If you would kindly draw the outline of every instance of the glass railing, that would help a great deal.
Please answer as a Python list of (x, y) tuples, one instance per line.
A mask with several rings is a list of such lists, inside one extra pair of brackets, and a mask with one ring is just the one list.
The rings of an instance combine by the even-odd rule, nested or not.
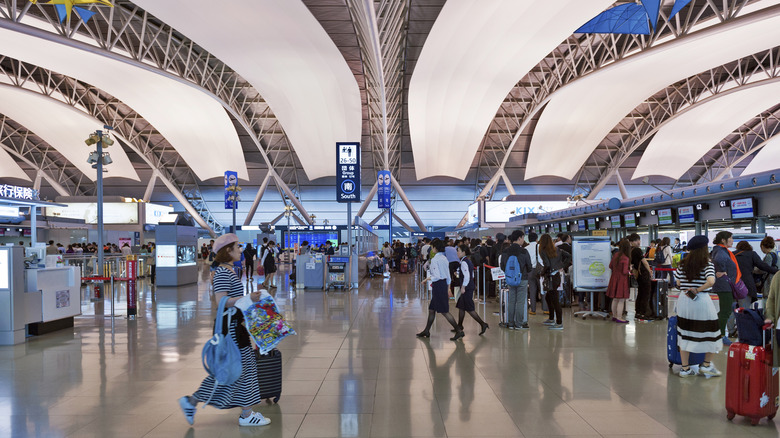
[[(63, 256), (63, 263), (67, 266), (73, 266), (78, 268), (80, 273), (80, 277), (89, 277), (98, 275), (98, 258), (96, 254), (80, 255), (66, 255)], [(117, 277), (124, 278), (128, 277), (127, 266), (127, 256), (106, 254), (103, 261), (104, 271), (104, 276), (109, 277)], [(134, 255), (139, 263), (136, 264), (137, 270), (136, 275), (139, 279), (151, 275), (151, 268), (149, 262), (152, 256), (148, 255)]]

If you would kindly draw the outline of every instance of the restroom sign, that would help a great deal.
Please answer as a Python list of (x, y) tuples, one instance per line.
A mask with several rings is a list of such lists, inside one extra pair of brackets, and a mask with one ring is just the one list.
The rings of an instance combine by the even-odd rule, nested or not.
[(360, 190), (361, 186), (360, 149), (360, 143), (337, 143), (337, 160), (336, 164), (337, 182), (336, 186), (337, 192), (337, 201), (341, 203), (361, 202), (361, 194)]

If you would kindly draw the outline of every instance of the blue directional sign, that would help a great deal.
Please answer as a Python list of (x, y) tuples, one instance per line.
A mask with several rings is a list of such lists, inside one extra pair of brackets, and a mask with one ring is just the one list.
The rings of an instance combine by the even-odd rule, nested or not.
[(361, 185), (360, 142), (346, 143), (339, 142), (337, 145), (337, 161), (336, 165), (337, 173), (337, 201), (341, 203), (361, 202)]
[(233, 209), (233, 201), (231, 198), (233, 192), (228, 191), (228, 187), (235, 186), (238, 184), (237, 172), (233, 171), (225, 171), (224, 176), (225, 198), (225, 209)]
[(391, 208), (391, 194), (392, 190), (391, 177), (391, 172), (386, 170), (378, 171), (377, 183), (377, 187), (378, 209), (386, 209)]

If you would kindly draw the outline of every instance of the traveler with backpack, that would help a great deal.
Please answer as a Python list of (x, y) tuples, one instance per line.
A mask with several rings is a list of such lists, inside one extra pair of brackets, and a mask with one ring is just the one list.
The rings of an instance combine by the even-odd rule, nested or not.
[[(752, 302), (758, 301), (758, 293), (756, 283), (753, 275), (754, 269), (756, 269), (773, 274), (777, 272), (777, 268), (766, 264), (753, 249), (751, 245), (746, 241), (737, 242), (735, 255), (740, 272), (746, 273), (741, 277), (748, 291), (748, 295), (744, 298), (737, 301), (740, 308), (749, 308)], [(727, 325), (729, 337), (736, 337), (736, 318), (730, 318)]]
[(563, 330), (562, 315), (562, 309), (558, 291), (563, 281), (564, 274), (572, 264), (572, 258), (571, 254), (562, 249), (554, 246), (552, 239), (549, 234), (543, 234), (539, 240), (539, 250), (544, 269), (542, 274), (544, 287), (547, 292), (546, 296), (548, 307), (550, 310), (549, 319), (543, 322), (552, 330)]
[(514, 230), (508, 238), (510, 244), (502, 253), (500, 257), (500, 266), (505, 275), (504, 281), (508, 289), (507, 298), (507, 306), (508, 314), (507, 321), (499, 325), (506, 328), (517, 330), (528, 328), (526, 311), (527, 307), (528, 277), (533, 268), (529, 252), (523, 247), (524, 241), (524, 232), (520, 230)]
[(276, 287), (273, 283), (274, 274), (277, 270), (276, 267), (274, 253), (275, 242), (270, 240), (261, 255), (260, 263), (264, 269), (265, 277), (262, 284), (263, 288)]
[[(655, 268), (671, 269), (672, 265), (673, 253), (670, 244), (670, 237), (664, 237), (656, 248), (654, 256), (654, 264)], [(670, 275), (672, 271), (656, 271), (655, 279), (667, 279)]]
[[(241, 365), (240, 377), (231, 385), (219, 385), (214, 377), (210, 375), (204, 379), (197, 391), (191, 395), (179, 398), (179, 403), (188, 423), (193, 424), (197, 403), (202, 402), (219, 409), (243, 408), (238, 421), (240, 426), (260, 426), (269, 424), (270, 420), (264, 417), (261, 413), (252, 411), (251, 406), (261, 402), (256, 354), (253, 350), (248, 333), (242, 323), (243, 315), (239, 310), (229, 320), (226, 336), (220, 342), (234, 342), (240, 351)], [(238, 243), (238, 238), (235, 234), (229, 233), (219, 237), (214, 244), (213, 250), (216, 254), (214, 265), (213, 289), (216, 301), (220, 303), (226, 297), (225, 309), (230, 309), (244, 294), (244, 288), (233, 270), (233, 262), (240, 260), (241, 254)], [(260, 300), (260, 292), (254, 292), (250, 294), (252, 301)], [(210, 363), (212, 369), (217, 366), (230, 366), (231, 364)], [(224, 321), (223, 315), (215, 315), (220, 321)]]
[(475, 310), (473, 294), (475, 288), (474, 267), (469, 257), (471, 252), (468, 245), (462, 244), (457, 248), (457, 253), (460, 260), (459, 270), (462, 281), (461, 292), (457, 300), (456, 306), (459, 310), (458, 323), (458, 329), (463, 332), (463, 323), (466, 312), (481, 326), (480, 336), (484, 334), (489, 327), (481, 318)]
[(430, 280), (432, 290), (428, 317), (425, 329), (415, 336), (422, 338), (430, 338), (430, 329), (435, 319), (436, 313), (441, 313), (452, 326), (455, 331), (455, 336), (449, 339), (455, 341), (465, 336), (464, 333), (458, 326), (454, 318), (449, 312), (449, 300), (448, 287), (451, 280), (449, 268), (449, 262), (444, 254), (445, 248), (445, 242), (439, 239), (434, 239), (431, 244), (433, 256), (430, 262), (430, 277), (423, 279), (422, 284)]

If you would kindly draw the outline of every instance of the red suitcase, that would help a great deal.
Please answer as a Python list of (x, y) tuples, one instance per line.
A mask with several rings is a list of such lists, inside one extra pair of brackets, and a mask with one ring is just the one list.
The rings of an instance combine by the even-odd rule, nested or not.
[(780, 403), (779, 390), (780, 381), (777, 369), (773, 370), (772, 363), (772, 348), (750, 345), (736, 342), (731, 345), (728, 352), (726, 376), (726, 401), (727, 419), (732, 420), (736, 414), (750, 418), (752, 425), (757, 425), (762, 417), (766, 417), (770, 420), (775, 417)]
[(407, 260), (402, 260), (400, 264), (399, 271), (400, 273), (404, 274), (408, 272), (408, 264)]

